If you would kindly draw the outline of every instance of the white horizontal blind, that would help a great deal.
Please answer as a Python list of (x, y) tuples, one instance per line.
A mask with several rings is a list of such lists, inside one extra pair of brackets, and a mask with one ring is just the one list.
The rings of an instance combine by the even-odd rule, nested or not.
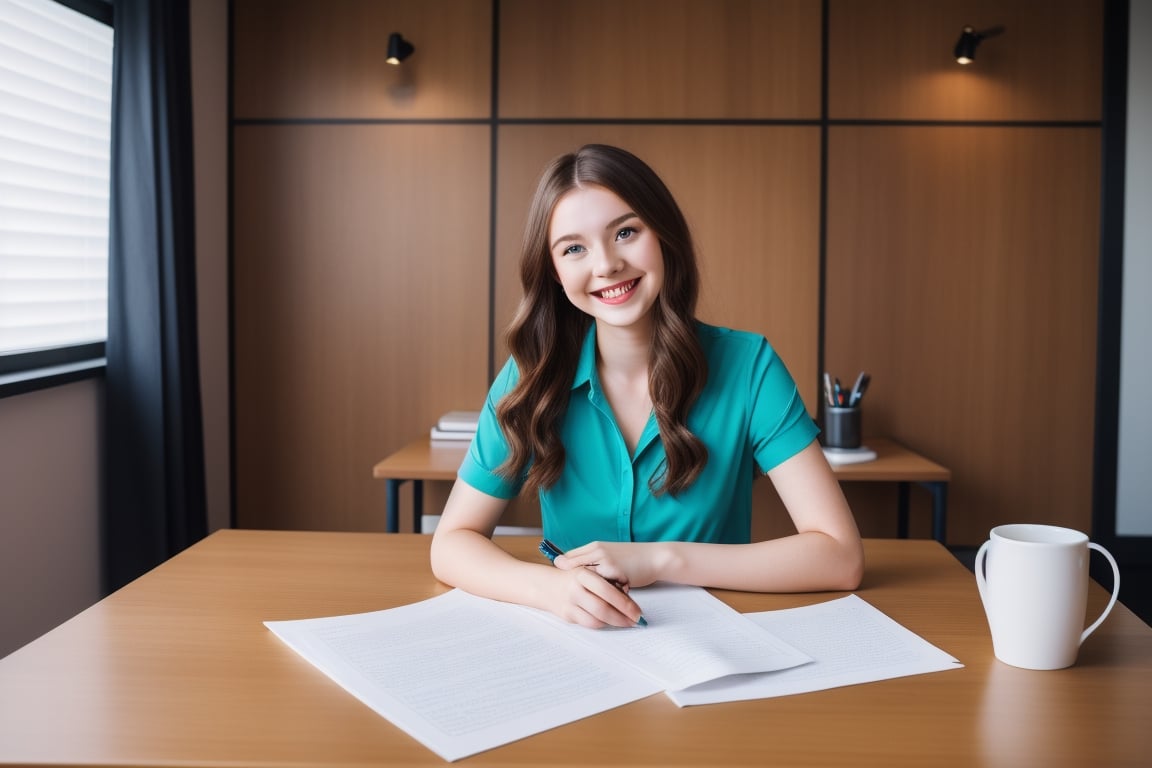
[(0, 354), (103, 341), (107, 331), (107, 279), (113, 28), (49, 0), (0, 0)]

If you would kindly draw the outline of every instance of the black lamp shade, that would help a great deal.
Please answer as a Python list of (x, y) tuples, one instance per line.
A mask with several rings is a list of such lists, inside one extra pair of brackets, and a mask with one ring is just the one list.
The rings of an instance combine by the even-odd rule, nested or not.
[(414, 52), (414, 46), (409, 42), (404, 39), (400, 33), (391, 33), (388, 41), (386, 62), (390, 64), (396, 65), (404, 60)]
[(1004, 26), (999, 25), (977, 31), (971, 26), (963, 27), (961, 35), (954, 48), (954, 55), (958, 63), (966, 65), (974, 62), (976, 50), (980, 43), (987, 38), (1002, 34), (1005, 30)]
[(954, 55), (957, 61), (962, 64), (970, 64), (974, 59), (976, 49), (983, 37), (975, 32), (974, 28), (970, 26), (963, 27), (961, 35), (956, 44), (954, 50)]

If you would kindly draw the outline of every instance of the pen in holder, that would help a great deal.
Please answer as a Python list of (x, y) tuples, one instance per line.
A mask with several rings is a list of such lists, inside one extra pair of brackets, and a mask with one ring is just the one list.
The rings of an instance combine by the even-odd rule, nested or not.
[(861, 410), (860, 406), (850, 407), (837, 407), (826, 405), (824, 409), (824, 446), (829, 448), (846, 449), (856, 449), (861, 447)]

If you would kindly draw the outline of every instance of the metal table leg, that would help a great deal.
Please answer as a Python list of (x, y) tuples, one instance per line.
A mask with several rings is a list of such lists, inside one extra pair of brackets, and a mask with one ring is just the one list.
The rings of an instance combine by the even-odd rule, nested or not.
[(386, 481), (386, 532), (391, 533), (398, 533), (398, 525), (399, 487), (406, 481), (389, 478)]
[(423, 495), (424, 485), (424, 481), (416, 478), (413, 482), (413, 526), (412, 530), (417, 533), (423, 533), (422, 526)]
[(945, 544), (946, 532), (947, 497), (947, 483), (937, 481), (935, 482), (925, 482), (920, 484), (931, 492), (933, 499), (933, 538), (942, 544)]
[[(386, 532), (395, 533), (399, 532), (399, 488), (409, 480), (389, 478), (386, 481)], [(413, 532), (422, 533), (422, 519), (424, 482), (420, 479), (413, 479)]]
[(900, 539), (908, 538), (909, 514), (909, 495), (910, 483), (906, 481), (900, 481), (898, 484), (898, 527), (897, 534)]

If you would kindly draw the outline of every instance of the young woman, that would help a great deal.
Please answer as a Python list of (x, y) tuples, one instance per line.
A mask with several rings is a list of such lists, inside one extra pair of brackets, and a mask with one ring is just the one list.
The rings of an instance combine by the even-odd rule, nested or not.
[[(635, 155), (611, 146), (589, 145), (553, 160), (540, 179), (529, 213), (520, 263), (524, 297), (506, 336), (512, 355), (491, 388), (474, 438), (432, 541), (432, 568), (440, 580), (481, 596), (539, 607), (584, 627), (633, 626), (642, 615), (629, 590), (661, 581), (752, 591), (855, 590), (862, 576), (864, 554), (855, 521), (815, 438), (817, 433), (787, 369), (762, 336), (705, 325), (694, 317), (699, 279), (690, 231), (678, 206), (661, 179)], [(490, 539), (509, 499), (522, 492), (539, 494), (545, 536), (566, 552), (552, 566), (513, 559)], [(775, 540), (750, 543), (751, 487), (756, 473), (768, 473), (798, 532)]]

